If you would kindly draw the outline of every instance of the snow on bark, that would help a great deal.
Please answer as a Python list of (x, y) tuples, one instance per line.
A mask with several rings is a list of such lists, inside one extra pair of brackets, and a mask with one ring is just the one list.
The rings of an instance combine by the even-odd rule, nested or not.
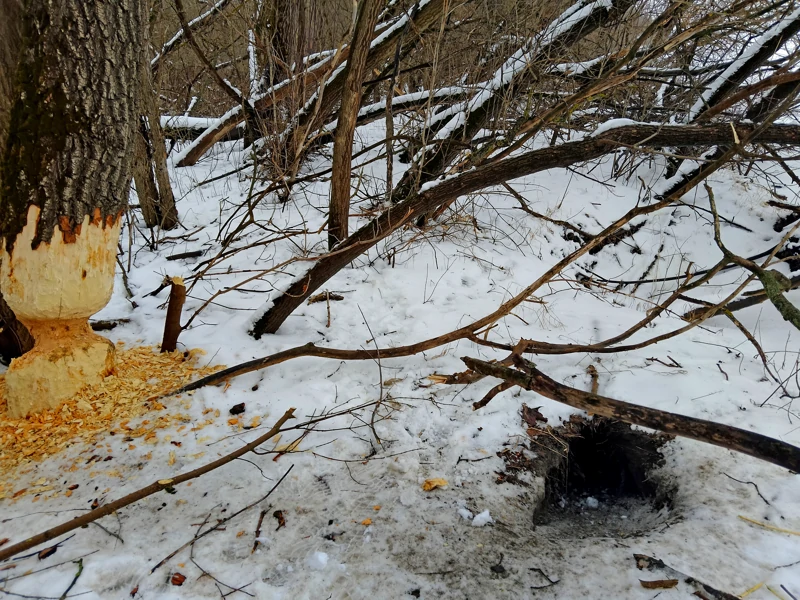
[[(753, 72), (754, 67), (763, 62), (779, 48), (783, 43), (800, 29), (800, 8), (799, 8), (766, 31), (745, 48), (741, 55), (734, 61), (718, 76), (714, 78), (691, 108), (688, 115), (688, 119), (691, 123), (723, 96), (728, 88), (737, 85)], [(756, 65), (752, 64), (755, 60)], [(758, 57), (763, 54), (762, 58)]]
[[(477, 91), (470, 100), (434, 115), (426, 125), (426, 129), (448, 120), (432, 137), (437, 143), (459, 135), (463, 139), (470, 139), (484, 127), (494, 107), (503, 97), (504, 92), (516, 83), (520, 83), (533, 64), (545, 57), (557, 54), (561, 47), (569, 45), (589, 33), (606, 20), (613, 10), (625, 11), (629, 5), (628, 0), (580, 0), (563, 12), (536, 36), (526, 41), (495, 72), (492, 78), (478, 84)], [(426, 162), (432, 176), (436, 176), (447, 163), (454, 148), (445, 149), (446, 144), (438, 143), (431, 145), (435, 149), (432, 153), (425, 147), (413, 158), (417, 163)], [(456, 134), (458, 130), (464, 128), (463, 134)]]

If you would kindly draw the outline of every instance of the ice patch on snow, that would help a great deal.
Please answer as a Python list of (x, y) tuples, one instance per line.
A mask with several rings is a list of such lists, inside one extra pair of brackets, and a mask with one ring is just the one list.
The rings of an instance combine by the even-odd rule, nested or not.
[(472, 527), (482, 527), (490, 523), (494, 522), (490, 514), (489, 510), (485, 510), (474, 517), (472, 521)]

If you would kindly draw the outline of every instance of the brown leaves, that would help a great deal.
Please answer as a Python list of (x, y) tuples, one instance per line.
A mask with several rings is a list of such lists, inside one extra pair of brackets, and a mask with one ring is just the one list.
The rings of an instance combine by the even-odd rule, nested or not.
[(277, 510), (273, 512), (273, 517), (277, 519), (278, 523), (276, 530), (277, 532), (281, 528), (286, 526), (286, 522), (284, 514), (282, 510)]
[(543, 416), (539, 410), (542, 407), (536, 407), (532, 408), (523, 403), (521, 413), (522, 420), (531, 427), (536, 427), (539, 422), (547, 423), (547, 419)]

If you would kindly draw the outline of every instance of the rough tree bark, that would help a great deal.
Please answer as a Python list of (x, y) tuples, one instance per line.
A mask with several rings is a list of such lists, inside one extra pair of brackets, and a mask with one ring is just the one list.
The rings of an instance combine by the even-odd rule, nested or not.
[(268, 86), (272, 86), (291, 77), (293, 68), (301, 68), (301, 62), (306, 52), (306, 38), (308, 20), (305, 0), (268, 0), (262, 10), (257, 28), (257, 34), (265, 51), (262, 62), (265, 66), (265, 78)]
[(158, 226), (166, 230), (174, 229), (179, 223), (178, 213), (170, 181), (166, 162), (167, 158), (163, 131), (161, 127), (160, 113), (155, 98), (151, 69), (145, 64), (141, 69), (141, 86), (139, 100), (139, 109), (140, 115), (135, 151), (134, 180), (145, 223), (150, 229)]
[(362, 96), (362, 86), (366, 72), (366, 64), (372, 37), (383, 2), (379, 0), (360, 0), (350, 55), (344, 73), (344, 87), (334, 141), (328, 227), (328, 243), (330, 249), (348, 236), (348, 227), (350, 204), (350, 181), (352, 169), (352, 148), (356, 123)]
[(17, 357), (33, 348), (34, 342), (29, 331), (18, 319), (0, 292), (0, 362), (6, 364), (12, 359)]
[(15, 70), (21, 48), (22, 29), (20, 16), (22, 11), (21, 0), (0, 0), (0, 13), (3, 17), (0, 21), (0, 149), (4, 148), (8, 137), (11, 112)]
[(113, 370), (113, 344), (91, 332), (86, 318), (104, 306), (111, 295), (121, 215), (127, 203), (143, 48), (146, 4), (143, 0), (59, 0), (2, 0), (3, 28), (20, 32), (14, 46), (5, 51), (0, 79), (7, 111), (0, 112), (0, 131), (8, 132), (0, 155), (0, 288), (10, 307), (31, 331), (36, 343), (33, 350), (12, 363), (6, 378), (10, 413), (16, 417), (57, 404), (90, 381), (97, 380)]
[[(8, 138), (12, 100), (15, 67), (21, 45), (21, 24), (19, 16), (22, 8), (19, 0), (0, 0), (0, 14), (4, 15), (0, 22), (0, 149), (4, 148)], [(0, 293), (0, 357), (5, 361), (12, 359), (31, 349), (33, 345), (33, 341), (27, 329), (17, 318)]]
[[(282, 99), (260, 110), (255, 110), (246, 120), (245, 148), (249, 146), (258, 139), (265, 137), (272, 131), (279, 131), (284, 128), (286, 118), (297, 113), (307, 99), (305, 78), (297, 75), (304, 70), (304, 57), (310, 52), (312, 37), (311, 33), (310, 12), (307, 0), (265, 0), (261, 6), (255, 29), (255, 40), (263, 67), (263, 75), (255, 92), (259, 93), (285, 82), (288, 87)], [(283, 140), (284, 147), (282, 152), (276, 152), (270, 164), (274, 172), (283, 174), (296, 150), (298, 141), (295, 136)]]

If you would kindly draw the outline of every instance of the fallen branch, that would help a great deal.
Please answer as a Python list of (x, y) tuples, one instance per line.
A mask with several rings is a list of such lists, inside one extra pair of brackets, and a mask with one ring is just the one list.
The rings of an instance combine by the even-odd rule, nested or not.
[(173, 488), (177, 485), (197, 478), (214, 470), (252, 451), (276, 435), (287, 420), (293, 418), (294, 408), (289, 408), (270, 430), (255, 440), (228, 454), (199, 468), (168, 479), (160, 479), (111, 503), (99, 507), (69, 521), (56, 526), (6, 548), (0, 550), (0, 561), (8, 560), (17, 554), (69, 532), (82, 527), (138, 501), (168, 488)]
[(178, 17), (186, 40), (192, 48), (195, 54), (200, 61), (206, 68), (211, 76), (222, 90), (237, 104), (246, 108), (249, 106), (239, 92), (230, 85), (219, 73), (217, 69), (214, 65), (208, 58), (200, 47), (193, 34), (190, 26), (187, 20), (182, 0), (174, 0), (176, 13)]
[[(176, 167), (193, 166), (208, 149), (245, 119), (241, 106), (236, 105), (194, 141), (176, 160)], [(252, 99), (256, 111), (261, 112), (277, 104), (290, 93), (293, 81), (300, 80), (304, 86), (311, 86), (317, 83), (324, 77), (332, 63), (329, 59), (324, 59), (294, 78), (277, 84), (262, 94)], [(306, 128), (309, 124), (311, 130), (318, 128), (322, 123), (327, 115), (332, 114), (341, 97), (344, 86), (344, 77), (343, 70), (337, 70), (332, 79), (323, 85), (324, 98), (321, 110), (304, 112), (297, 116), (297, 128)], [(396, 27), (390, 32), (383, 32), (374, 40), (367, 59), (367, 69), (371, 70), (380, 66), (393, 55), (397, 40), (402, 34), (403, 27)], [(410, 19), (412, 27), (420, 34), (437, 22), (441, 17), (445, 4), (444, 0), (429, 0), (417, 10)], [(336, 59), (346, 60), (349, 56), (350, 48), (344, 48), (341, 54)], [(314, 119), (323, 121), (312, 123)]]
[[(730, 251), (724, 244), (721, 238), (719, 217), (712, 188), (707, 184), (703, 184), (708, 194), (710, 206), (714, 216), (714, 239), (718, 247), (727, 259), (749, 271), (760, 279), (765, 294), (784, 319), (800, 331), (800, 310), (785, 297), (784, 293), (792, 288), (792, 281), (778, 270), (768, 270), (752, 261), (743, 258)], [(784, 243), (795, 232), (800, 225), (796, 225), (784, 238)]]
[[(156, 56), (151, 60), (150, 65), (154, 77), (163, 62), (166, 55), (172, 52), (181, 46), (187, 41), (186, 33), (187, 28), (182, 25), (180, 29), (164, 44)], [(203, 28), (210, 26), (225, 9), (230, 4), (230, 0), (219, 0), (212, 8), (198, 16), (187, 24), (188, 30), (197, 33)]]
[(734, 427), (646, 407), (583, 391), (558, 383), (537, 369), (533, 364), (519, 357), (515, 357), (515, 365), (523, 371), (464, 356), (463, 361), (470, 369), (484, 375), (492, 376), (530, 391), (534, 391), (547, 398), (601, 416), (617, 419), (624, 422), (703, 442), (739, 452), (777, 465), (795, 472), (800, 472), (800, 448), (766, 436)]
[(474, 402), (472, 406), (473, 411), (484, 407), (496, 396), (506, 390), (514, 386), (514, 384), (509, 382), (503, 382), (494, 387), (479, 401)]
[[(769, 299), (764, 289), (747, 294), (747, 298), (742, 298), (731, 302), (723, 308), (727, 311), (733, 312), (762, 303)], [(702, 315), (707, 309), (704, 302), (693, 298), (685, 297), (681, 299), (691, 302), (705, 305), (699, 308), (690, 310), (681, 317), (688, 321), (692, 321)], [(789, 279), (790, 285), (785, 291), (800, 288), (800, 276), (795, 276)]]
[[(514, 179), (550, 169), (566, 167), (578, 162), (592, 160), (623, 146), (682, 147), (728, 143), (732, 140), (732, 123), (702, 126), (629, 125), (604, 131), (602, 135), (547, 148), (541, 148), (479, 167), (450, 178), (440, 181), (398, 203), (356, 231), (340, 244), (335, 251), (320, 258), (310, 270), (295, 282), (280, 296), (274, 299), (268, 311), (256, 321), (251, 332), (257, 340), (266, 333), (275, 333), (288, 316), (327, 281), (356, 258), (380, 242), (394, 231), (456, 198)], [(740, 140), (748, 140), (751, 135), (758, 134), (759, 141), (780, 143), (790, 145), (800, 145), (800, 127), (792, 125), (758, 126), (742, 123), (735, 127)], [(707, 167), (665, 199), (676, 199), (726, 161), (729, 155), (723, 154), (722, 160)], [(660, 202), (637, 207), (641, 211), (637, 215), (649, 213), (667, 205)], [(607, 230), (599, 234), (583, 247), (590, 249), (602, 241)]]
[(202, 256), (204, 252), (203, 250), (196, 250), (170, 255), (166, 257), (166, 261), (172, 261), (184, 259), (189, 258), (193, 258)]

